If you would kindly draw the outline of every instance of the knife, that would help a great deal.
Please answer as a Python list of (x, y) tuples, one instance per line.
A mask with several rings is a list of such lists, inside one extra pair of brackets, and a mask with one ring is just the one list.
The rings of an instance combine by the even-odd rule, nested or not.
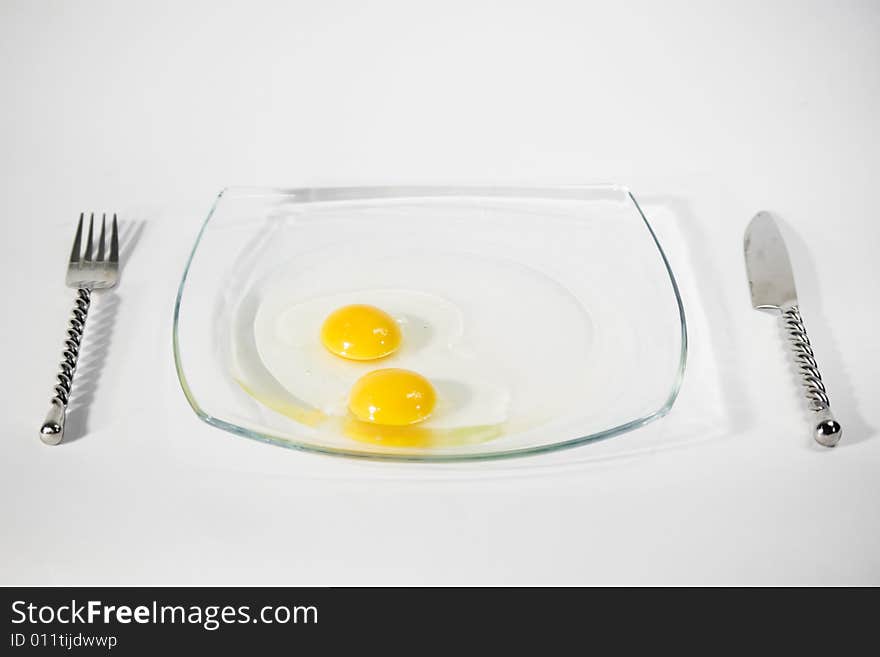
[(759, 212), (752, 220), (746, 230), (744, 244), (744, 252), (752, 303), (754, 309), (772, 309), (780, 312), (784, 329), (814, 422), (813, 434), (816, 441), (825, 447), (834, 447), (842, 436), (842, 427), (833, 417), (828, 398), (799, 309), (794, 279), (788, 254), (781, 234), (771, 215), (766, 212)]

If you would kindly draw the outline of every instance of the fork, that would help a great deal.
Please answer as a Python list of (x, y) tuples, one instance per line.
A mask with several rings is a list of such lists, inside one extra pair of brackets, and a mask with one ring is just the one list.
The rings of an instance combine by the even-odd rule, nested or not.
[(66, 274), (66, 286), (77, 289), (74, 308), (68, 326), (60, 368), (49, 410), (40, 431), (40, 438), (46, 445), (58, 445), (63, 439), (66, 412), (90, 304), (92, 290), (112, 288), (118, 282), (118, 231), (116, 214), (113, 215), (109, 249), (109, 255), (105, 258), (106, 213), (102, 215), (101, 228), (96, 254), (93, 259), (93, 244), (94, 212), (90, 216), (85, 252), (81, 255), (84, 214), (81, 212)]

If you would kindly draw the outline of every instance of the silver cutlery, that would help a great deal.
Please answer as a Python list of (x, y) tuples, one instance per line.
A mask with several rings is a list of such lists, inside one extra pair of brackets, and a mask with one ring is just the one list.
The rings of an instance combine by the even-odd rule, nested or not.
[(80, 216), (66, 274), (66, 286), (76, 288), (75, 304), (68, 326), (60, 368), (49, 410), (40, 431), (40, 437), (43, 443), (57, 446), (63, 439), (66, 412), (78, 359), (93, 290), (110, 288), (117, 284), (119, 265), (117, 216), (113, 214), (108, 254), (105, 248), (106, 214), (102, 216), (96, 254), (93, 248), (94, 216), (93, 212), (90, 217), (84, 253), (81, 252), (84, 214)]
[(746, 230), (744, 244), (745, 259), (753, 307), (757, 309), (772, 309), (780, 312), (783, 325), (813, 419), (813, 435), (816, 441), (825, 447), (833, 447), (841, 439), (842, 429), (832, 414), (829, 401), (799, 309), (793, 274), (787, 250), (781, 234), (771, 215), (766, 212), (759, 212), (752, 220)]

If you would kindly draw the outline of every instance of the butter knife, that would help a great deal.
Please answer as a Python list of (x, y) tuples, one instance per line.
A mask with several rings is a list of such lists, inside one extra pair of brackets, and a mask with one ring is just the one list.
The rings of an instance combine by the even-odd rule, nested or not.
[(759, 212), (752, 220), (746, 230), (744, 244), (745, 260), (751, 295), (752, 304), (755, 309), (768, 309), (780, 312), (783, 326), (805, 394), (813, 420), (813, 434), (816, 441), (826, 447), (834, 447), (841, 438), (842, 428), (832, 414), (829, 401), (799, 309), (793, 274), (788, 253), (781, 234), (771, 215), (766, 212)]

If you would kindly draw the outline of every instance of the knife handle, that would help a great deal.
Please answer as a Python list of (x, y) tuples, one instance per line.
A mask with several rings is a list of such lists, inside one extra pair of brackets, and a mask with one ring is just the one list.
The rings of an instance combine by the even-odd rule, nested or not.
[(801, 381), (810, 410), (814, 416), (814, 438), (820, 444), (827, 447), (834, 447), (841, 438), (842, 428), (832, 414), (828, 397), (798, 306), (793, 304), (782, 308), (782, 321)]

